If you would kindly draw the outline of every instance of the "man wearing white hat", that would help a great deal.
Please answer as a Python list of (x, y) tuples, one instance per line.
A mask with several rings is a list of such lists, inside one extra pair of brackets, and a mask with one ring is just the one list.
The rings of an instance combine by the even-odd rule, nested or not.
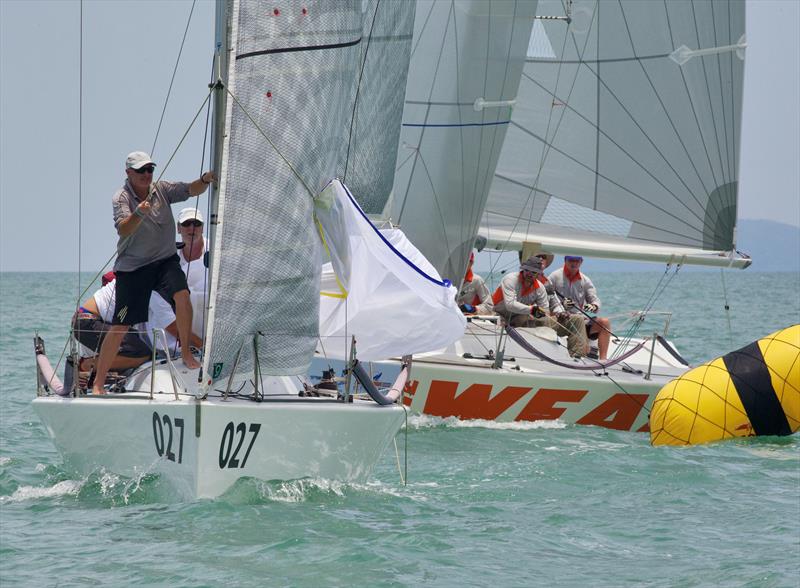
[(125, 164), (127, 179), (122, 188), (115, 193), (112, 199), (114, 223), (118, 233), (117, 256), (114, 268), (117, 278), (116, 302), (111, 327), (103, 342), (98, 360), (93, 393), (103, 394), (105, 378), (111, 364), (118, 352), (120, 342), (130, 325), (147, 321), (150, 296), (154, 290), (175, 306), (179, 340), (184, 343), (183, 363), (190, 369), (198, 368), (199, 364), (189, 351), (192, 310), (186, 278), (181, 270), (174, 239), (174, 220), (170, 205), (203, 193), (215, 178), (212, 172), (204, 172), (200, 178), (190, 183), (161, 181), (153, 182), (153, 175), (156, 165), (146, 152), (137, 151), (129, 154)]
[(177, 222), (177, 231), (181, 238), (180, 242), (176, 244), (181, 267), (186, 275), (190, 293), (200, 292), (205, 289), (206, 266), (205, 262), (206, 244), (203, 236), (204, 224), (204, 217), (201, 211), (195, 207), (186, 207), (179, 212)]

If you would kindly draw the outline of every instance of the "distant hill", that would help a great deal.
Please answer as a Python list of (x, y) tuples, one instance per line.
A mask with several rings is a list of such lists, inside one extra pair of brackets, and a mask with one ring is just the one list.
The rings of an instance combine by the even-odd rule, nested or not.
[(737, 241), (739, 250), (747, 253), (754, 259), (751, 269), (755, 271), (787, 271), (800, 272), (800, 227), (764, 220), (741, 220), (738, 226), (738, 237)]
[[(740, 220), (737, 229), (737, 249), (753, 257), (753, 264), (745, 271), (762, 272), (800, 272), (800, 227), (766, 220)], [(587, 259), (584, 265), (587, 273), (598, 272), (628, 272), (661, 271), (665, 265), (659, 263), (631, 262), (597, 259)], [(480, 256), (476, 261), (476, 270), (485, 272), (490, 263)], [(681, 271), (718, 271), (715, 267), (687, 267)], [(554, 267), (560, 266), (561, 260), (559, 256)], [(509, 257), (509, 264), (514, 264), (513, 258)], [(507, 267), (503, 263), (498, 267)]]

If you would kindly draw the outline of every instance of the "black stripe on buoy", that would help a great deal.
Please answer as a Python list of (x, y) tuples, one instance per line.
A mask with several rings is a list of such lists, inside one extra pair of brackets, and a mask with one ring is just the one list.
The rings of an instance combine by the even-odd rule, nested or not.
[(728, 353), (722, 358), (756, 435), (791, 435), (787, 418), (773, 387), (769, 371), (758, 343), (754, 342), (738, 350)]

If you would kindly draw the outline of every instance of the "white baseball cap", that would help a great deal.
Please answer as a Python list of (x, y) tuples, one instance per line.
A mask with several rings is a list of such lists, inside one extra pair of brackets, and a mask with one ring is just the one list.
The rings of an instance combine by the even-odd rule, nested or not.
[(133, 169), (137, 170), (146, 165), (156, 165), (151, 159), (148, 153), (140, 151), (136, 151), (128, 154), (126, 161), (126, 169)]
[(181, 224), (189, 220), (197, 220), (204, 224), (205, 224), (204, 218), (200, 210), (194, 207), (188, 207), (181, 210), (178, 215), (178, 223)]

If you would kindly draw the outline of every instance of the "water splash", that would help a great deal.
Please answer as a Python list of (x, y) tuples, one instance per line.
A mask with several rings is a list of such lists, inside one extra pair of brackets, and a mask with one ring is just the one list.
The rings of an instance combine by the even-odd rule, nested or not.
[(556, 420), (522, 421), (500, 422), (481, 419), (462, 420), (455, 417), (439, 417), (421, 414), (409, 417), (408, 423), (409, 427), (417, 429), (442, 427), (457, 428), (481, 428), (497, 430), (504, 430), (521, 431), (543, 429), (563, 429), (567, 427), (566, 423)]
[(7, 502), (18, 502), (71, 495), (77, 496), (83, 486), (85, 481), (65, 480), (48, 487), (26, 486), (21, 486), (10, 496), (0, 497), (0, 504)]

